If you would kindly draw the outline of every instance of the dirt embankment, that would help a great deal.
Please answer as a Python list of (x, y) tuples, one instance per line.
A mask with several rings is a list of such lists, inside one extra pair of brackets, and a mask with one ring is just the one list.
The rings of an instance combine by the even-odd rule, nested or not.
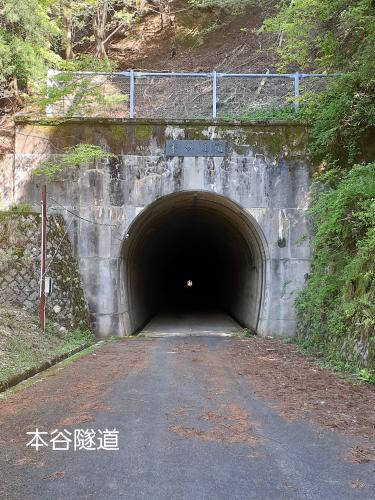
[[(160, 15), (155, 13), (148, 14), (128, 32), (122, 35), (112, 42), (109, 48), (109, 57), (117, 62), (121, 70), (132, 68), (140, 70), (208, 72), (206, 71), (260, 72), (273, 71), (277, 62), (274, 36), (259, 31), (266, 13), (258, 6), (252, 5), (241, 11), (230, 9), (195, 9), (190, 6), (186, 7), (186, 2), (179, 0), (172, 3), (171, 17), (161, 22)], [(269, 10), (273, 2), (269, 2)]]

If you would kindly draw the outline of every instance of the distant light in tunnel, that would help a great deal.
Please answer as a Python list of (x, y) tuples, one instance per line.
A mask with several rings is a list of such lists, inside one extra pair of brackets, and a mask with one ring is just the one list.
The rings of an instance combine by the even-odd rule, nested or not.
[(186, 284), (187, 287), (192, 287), (193, 285), (193, 284), (192, 280), (188, 280)]

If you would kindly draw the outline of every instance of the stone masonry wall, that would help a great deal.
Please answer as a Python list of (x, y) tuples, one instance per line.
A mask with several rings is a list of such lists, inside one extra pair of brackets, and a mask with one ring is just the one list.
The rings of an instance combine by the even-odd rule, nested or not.
[[(0, 304), (8, 303), (24, 307), (36, 313), (38, 312), (39, 300), (40, 249), (40, 219), (38, 214), (28, 214), (12, 212), (0, 212)], [(74, 259), (70, 242), (67, 236), (62, 240), (66, 230), (63, 218), (59, 216), (49, 216), (47, 223), (47, 265), (53, 260), (46, 274), (53, 278), (54, 286), (53, 293), (47, 299), (46, 318), (69, 328), (88, 328), (88, 309), (82, 288), (76, 260)]]

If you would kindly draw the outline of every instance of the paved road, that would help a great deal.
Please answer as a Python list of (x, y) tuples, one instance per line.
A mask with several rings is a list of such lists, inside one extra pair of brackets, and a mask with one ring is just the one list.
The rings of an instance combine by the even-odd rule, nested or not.
[[(335, 433), (316, 428), (305, 422), (289, 422), (280, 416), (265, 402), (254, 397), (246, 380), (238, 375), (235, 362), (225, 359), (225, 350), (229, 343), (239, 341), (222, 337), (165, 338), (125, 341), (106, 346), (62, 369), (51, 370), (47, 377), (0, 403), (1, 499), (113, 499), (188, 500), (281, 499), (374, 499), (373, 464), (351, 464), (343, 458), (352, 441)], [(93, 451), (85, 450), (53, 451), (50, 446), (37, 451), (26, 448), (27, 432), (37, 428), (51, 432), (55, 429), (117, 429), (119, 433), (119, 451)]]
[(175, 313), (164, 313), (156, 315), (152, 319), (145, 327), (142, 334), (148, 337), (164, 337), (175, 336), (179, 337), (192, 336), (229, 336), (234, 333), (238, 333), (244, 329), (227, 314), (220, 311), (200, 311), (202, 312)]

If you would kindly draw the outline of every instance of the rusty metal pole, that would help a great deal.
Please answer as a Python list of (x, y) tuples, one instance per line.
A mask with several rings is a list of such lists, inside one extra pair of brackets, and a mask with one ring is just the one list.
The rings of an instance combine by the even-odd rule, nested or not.
[(46, 233), (47, 220), (46, 195), (46, 185), (43, 185), (41, 195), (41, 255), (40, 278), (40, 306), (39, 310), (40, 328), (45, 332), (45, 307), (46, 303), (45, 286), (45, 280), (46, 258), (46, 246), (47, 242)]

